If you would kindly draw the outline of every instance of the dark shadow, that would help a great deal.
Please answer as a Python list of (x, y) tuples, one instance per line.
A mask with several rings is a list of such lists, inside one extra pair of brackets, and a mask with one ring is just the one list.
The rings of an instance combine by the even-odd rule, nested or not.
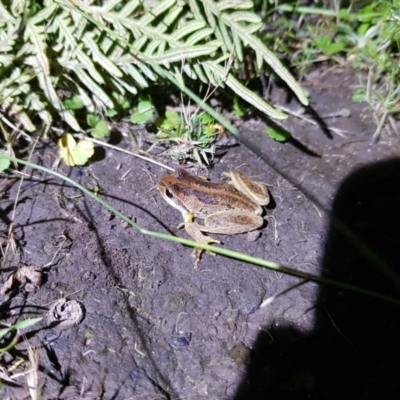
[(99, 162), (105, 159), (106, 157), (106, 150), (102, 147), (96, 146), (94, 149), (94, 153), (90, 160), (89, 164), (93, 165), (94, 163)]
[[(255, 343), (245, 376), (238, 389), (235, 400), (256, 399), (393, 399), (400, 398), (400, 306), (330, 286), (321, 287), (316, 308), (311, 311), (316, 313), (314, 330), (306, 335), (293, 327), (264, 327), (270, 333), (262, 332)], [(333, 207), (333, 215), (340, 220), (364, 242), (366, 247), (360, 250), (334, 227), (338, 225), (332, 222), (328, 234), (323, 262), (321, 269), (325, 277), (339, 280), (400, 299), (400, 291), (393, 277), (389, 279), (377, 260), (365, 255), (365, 249), (374, 251), (395, 273), (394, 277), (399, 277), (400, 262), (400, 160), (393, 160), (362, 168), (354, 173), (344, 181), (336, 197)]]
[(328, 126), (324, 120), (320, 116), (318, 112), (310, 105), (309, 104), (306, 108), (307, 112), (311, 117), (318, 125), (318, 126), (328, 139), (332, 139), (334, 137), (333, 136)]
[[(307, 155), (313, 157), (321, 158), (321, 155), (320, 155), (308, 147), (292, 136), (289, 132), (284, 130), (282, 127), (272, 120), (270, 120), (269, 122), (268, 120), (268, 125), (273, 128), (280, 133), (285, 135), (285, 132), (287, 136), (286, 143), (290, 143), (293, 147)], [(314, 118), (317, 122), (318, 119), (315, 113)], [(257, 151), (256, 154), (258, 154)]]

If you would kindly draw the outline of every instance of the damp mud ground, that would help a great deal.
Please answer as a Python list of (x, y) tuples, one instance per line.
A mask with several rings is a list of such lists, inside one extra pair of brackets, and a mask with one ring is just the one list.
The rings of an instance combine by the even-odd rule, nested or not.
[[(226, 257), (204, 254), (197, 270), (188, 247), (142, 234), (69, 184), (40, 171), (29, 171), (22, 184), (4, 175), (1, 203), (2, 285), (17, 268), (28, 267), (40, 272), (37, 282), (32, 276), (15, 283), (1, 295), (1, 321), (8, 324), (30, 317), (44, 317), (40, 323), (22, 331), (17, 345), (1, 355), (1, 399), (30, 399), (29, 388), (23, 372), (30, 370), (26, 346), (38, 349), (37, 384), (41, 399), (179, 399), (183, 400), (308, 399), (388, 399), (400, 397), (400, 335), (400, 306), (382, 299), (274, 271)], [(223, 181), (222, 173), (241, 166), (241, 171), (267, 185), (273, 200), (267, 208), (260, 237), (250, 242), (246, 234), (230, 236), (210, 235), (222, 241), (221, 246), (281, 264), (298, 271), (360, 287), (399, 299), (400, 199), (400, 140), (383, 132), (378, 140), (372, 140), (376, 128), (367, 105), (351, 103), (352, 89), (359, 78), (338, 72), (304, 81), (313, 101), (311, 113), (300, 115), (315, 122), (293, 117), (288, 123), (294, 138), (287, 143), (278, 143), (265, 136), (265, 124), (256, 118), (238, 123), (241, 132), (264, 155), (260, 158), (243, 145), (229, 148), (207, 174), (212, 181)], [(104, 159), (81, 169), (60, 165), (57, 170), (90, 189), (100, 188), (99, 196), (147, 230), (187, 237), (185, 231), (175, 228), (182, 221), (180, 213), (165, 202), (155, 188), (160, 178), (168, 173), (163, 168), (108, 148)], [(54, 147), (39, 145), (31, 160), (50, 169), (54, 161)], [(56, 324), (70, 316), (68, 304), (74, 303), (83, 313), (64, 327)], [(282, 94), (274, 101), (296, 112), (301, 108)], [(49, 310), (61, 298), (56, 323), (49, 321)], [(14, 218), (13, 245), (4, 253), (10, 239), (7, 229)], [(349, 118), (332, 117), (346, 107), (352, 112)], [(179, 166), (171, 160), (166, 160), (173, 169)], [(129, 149), (129, 144), (123, 141), (120, 146)]]

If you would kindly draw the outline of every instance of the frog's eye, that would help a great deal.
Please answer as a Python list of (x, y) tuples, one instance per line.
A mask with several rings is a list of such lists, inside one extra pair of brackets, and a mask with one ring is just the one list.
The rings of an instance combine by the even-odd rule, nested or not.
[(166, 196), (171, 199), (173, 198), (173, 194), (167, 189), (165, 191)]

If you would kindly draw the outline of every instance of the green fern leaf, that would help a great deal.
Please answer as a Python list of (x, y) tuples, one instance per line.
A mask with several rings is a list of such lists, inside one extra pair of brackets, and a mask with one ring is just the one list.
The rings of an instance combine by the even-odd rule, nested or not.
[(2, 29), (0, 29), (0, 49), (1, 53), (7, 53), (12, 51), (15, 43), (15, 40), (17, 36), (17, 32), (15, 28), (15, 25), (11, 25), (10, 23), (6, 23), (7, 26), (4, 30), (4, 24), (0, 25), (0, 28), (2, 25)]
[(125, 94), (126, 90), (130, 92), (131, 94), (136, 95), (138, 92), (137, 88), (134, 86), (130, 84), (125, 80), (116, 78), (112, 78), (112, 81), (117, 89), (118, 89), (119, 93), (121, 93)]
[(143, 62), (136, 58), (132, 58), (132, 63), (138, 66), (141, 71), (142, 72), (151, 80), (154, 82), (157, 81), (157, 78), (153, 71)]
[(15, 57), (14, 56), (10, 54), (11, 55), (0, 55), (0, 66), (7, 67), (11, 65), (12, 64)]
[(74, 70), (75, 73), (79, 79), (97, 98), (103, 103), (105, 108), (114, 108), (113, 102), (111, 99), (104, 91), (83, 69), (78, 66), (76, 66)]
[(50, 73), (49, 61), (46, 54), (46, 50), (47, 46), (46, 39), (45, 30), (43, 25), (35, 25), (31, 19), (28, 19), (26, 27), (24, 39), (29, 40), (33, 43), (32, 51), (36, 56), (39, 65), (43, 71), (44, 75), (49, 75)]
[(253, 92), (248, 89), (244, 86), (237, 80), (233, 76), (228, 74), (225, 78), (226, 72), (223, 68), (216, 64), (211, 62), (205, 62), (203, 63), (205, 70), (210, 72), (214, 79), (219, 76), (221, 80), (219, 83), (225, 83), (229, 87), (239, 96), (243, 99), (257, 108), (264, 113), (268, 115), (272, 118), (281, 119), (285, 119), (286, 115), (280, 111), (275, 109), (263, 100)]
[[(197, 79), (197, 76), (193, 68), (189, 63), (185, 63), (182, 67), (182, 69), (189, 78), (195, 80)], [(176, 77), (179, 72), (179, 70), (178, 66), (175, 66), (175, 71), (176, 71), (175, 75)]]
[(75, 28), (72, 24), (71, 17), (65, 12), (63, 12), (55, 19), (48, 32), (55, 32), (53, 33), (59, 32), (59, 39), (65, 48), (69, 50), (74, 50), (77, 46), (77, 41), (75, 35)]
[(94, 113), (95, 111), (95, 107), (93, 102), (91, 98), (88, 94), (86, 90), (85, 90), (77, 83), (75, 83), (76, 89), (77, 94), (83, 103), (85, 107), (89, 113)]
[(96, 43), (93, 39), (93, 33), (88, 33), (83, 36), (83, 41), (91, 51), (91, 55), (94, 61), (96, 62), (109, 72), (111, 76), (116, 76), (114, 77), (122, 78), (123, 74), (117, 66), (106, 56), (101, 52)]
[(134, 80), (136, 84), (139, 88), (143, 88), (148, 87), (148, 83), (147, 81), (135, 66), (133, 63), (121, 63), (121, 59), (120, 61), (120, 65), (122, 70)]
[(160, 64), (163, 63), (170, 63), (178, 61), (182, 61), (193, 58), (198, 58), (202, 56), (208, 55), (214, 52), (219, 46), (214, 41), (211, 46), (210, 44), (202, 46), (195, 46), (178, 49), (168, 50), (163, 54), (159, 56), (151, 57), (153, 61)]
[[(119, 12), (119, 14), (122, 19), (129, 18), (137, 9), (142, 3), (142, 2), (138, 0), (133, 0), (135, 1), (130, 1), (126, 4), (124, 6)], [(118, 0), (115, 1), (116, 5), (122, 3)], [(112, 3), (111, 1), (107, 3)]]
[[(63, 120), (69, 124), (74, 130), (79, 131), (80, 129), (79, 125), (74, 116), (70, 112), (66, 110), (59, 98), (54, 88), (53, 78), (45, 75), (41, 69), (37, 69), (37, 77), (39, 84), (45, 95), (54, 108), (58, 110), (59, 113)], [(37, 59), (30, 57), (30, 61), (28, 58), (25, 63), (29, 64), (30, 63), (33, 67), (37, 67)]]
[(171, 35), (171, 41), (176, 42), (191, 34), (196, 32), (197, 34), (202, 29), (206, 27), (206, 25), (204, 21), (189, 21), (191, 22), (187, 23), (183, 26), (179, 27), (179, 28), (176, 32)]
[(232, 9), (236, 10), (251, 9), (255, 6), (254, 5), (252, 1), (232, 0), (223, 0), (218, 2), (218, 10), (223, 11)]
[(203, 82), (205, 83), (209, 83), (205, 73), (201, 64), (195, 63), (194, 66), (193, 66), (198, 78)]
[(255, 23), (245, 28), (244, 30), (246, 34), (251, 35), (257, 32), (261, 29), (262, 25), (262, 22), (258, 23)]
[(151, 12), (146, 13), (143, 17), (139, 19), (139, 25), (144, 26), (148, 25), (157, 17), (172, 7), (176, 2), (176, 0), (162, 0), (162, 1), (155, 6), (155, 7), (151, 8)]
[(11, 13), (8, 12), (8, 11), (0, 1), (0, 24), (2, 24), (4, 22), (8, 22), (14, 24), (15, 27), (16, 20)]
[[(0, 81), (1, 105), (2, 110), (12, 110), (15, 119), (19, 119), (26, 129), (32, 129), (29, 110), (34, 111), (48, 126), (56, 113), (77, 132), (81, 129), (74, 116), (65, 108), (64, 99), (60, 99), (56, 87), (66, 88), (81, 100), (87, 111), (92, 112), (115, 110), (120, 98), (126, 99), (151, 83), (166, 77), (184, 83), (184, 78), (198, 79), (207, 84), (227, 86), (248, 102), (274, 118), (284, 118), (284, 114), (273, 108), (238, 82), (229, 72), (228, 65), (234, 60), (237, 67), (243, 59), (246, 47), (252, 48), (256, 55), (256, 61), (259, 68), (266, 62), (294, 91), (303, 103), (307, 101), (298, 85), (276, 57), (264, 45), (255, 35), (263, 23), (253, 11), (253, 2), (246, 0), (144, 0), (105, 0), (101, 2), (74, 2), (62, 0), (49, 0), (36, 3), (34, 8), (28, 0), (14, 0), (6, 2), (0, 0), (0, 68), (9, 67), (15, 74)], [(34, 73), (22, 75), (20, 71), (26, 71), (29, 66), (33, 67)], [(22, 33), (25, 40), (21, 46), (16, 33)], [(49, 62), (49, 47), (53, 59)], [(54, 67), (57, 76), (50, 75)], [(159, 64), (166, 66), (170, 72), (163, 68)]]
[(211, 36), (213, 32), (214, 31), (210, 28), (205, 28), (194, 33), (190, 36), (186, 42), (186, 43), (188, 46), (192, 46), (205, 39)]
[[(81, 44), (77, 46), (76, 51), (76, 57), (79, 62), (84, 66), (86, 70), (90, 71), (91, 76), (96, 82), (100, 84), (104, 84), (105, 82), (103, 77), (100, 72), (98, 72), (92, 60), (86, 53), (83, 48), (83, 44)], [(66, 66), (73, 69), (74, 70), (76, 63), (72, 61), (72, 65), (64, 64)]]
[(170, 11), (165, 17), (162, 24), (159, 25), (159, 29), (163, 29), (163, 31), (166, 31), (168, 27), (169, 27), (176, 21), (178, 17), (182, 12), (183, 8), (181, 7), (175, 6), (175, 7), (170, 10)]
[[(259, 39), (252, 35), (249, 35), (241, 26), (237, 24), (233, 21), (230, 21), (231, 24), (235, 29), (238, 33), (245, 44), (249, 44), (256, 52), (258, 66), (260, 70), (262, 62), (261, 63), (260, 57), (262, 57), (266, 62), (282, 80), (284, 80), (287, 84), (293, 91), (296, 95), (299, 100), (302, 104), (306, 105), (308, 104), (308, 100), (303, 91), (289, 72), (282, 64), (278, 58), (271, 52), (267, 48)], [(228, 20), (231, 18), (225, 15), (223, 15), (224, 20)]]
[[(3, 12), (1, 6), (0, 9), (0, 66), (7, 67), (11, 65), (16, 56), (14, 48), (16, 40), (18, 36), (19, 24), (20, 20), (18, 22), (12, 18), (16, 22), (12, 23), (8, 21), (2, 23), (1, 18), (1, 13)], [(9, 15), (5, 13), (4, 18), (9, 19)]]
[(231, 20), (237, 23), (244, 22), (242, 23), (259, 24), (261, 23), (261, 18), (257, 15), (253, 13), (249, 12), (235, 12), (231, 14), (230, 15)]
[(27, 1), (25, 0), (15, 0), (9, 3), (11, 3), (11, 14), (14, 15), (20, 15), (24, 13), (24, 12), (27, 8)]
[(24, 130), (28, 132), (34, 132), (36, 129), (36, 127), (32, 122), (27, 113), (22, 110), (20, 110), (17, 114), (16, 112), (17, 119), (18, 121), (21, 125)]

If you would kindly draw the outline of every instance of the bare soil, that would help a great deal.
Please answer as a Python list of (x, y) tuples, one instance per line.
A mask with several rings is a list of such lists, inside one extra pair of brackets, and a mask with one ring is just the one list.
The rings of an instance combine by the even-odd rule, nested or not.
[[(1, 297), (1, 320), (8, 323), (34, 316), (44, 316), (57, 299), (77, 300), (84, 311), (83, 321), (62, 329), (46, 320), (24, 332), (30, 345), (39, 349), (39, 390), (42, 399), (230, 399), (383, 399), (400, 398), (400, 345), (400, 308), (385, 301), (280, 273), (221, 256), (203, 255), (199, 268), (195, 270), (190, 248), (144, 235), (124, 223), (97, 203), (66, 183), (36, 171), (28, 171), (30, 177), (24, 180), (18, 197), (14, 225), (16, 249), (3, 257), (2, 282), (6, 281), (12, 267), (44, 267), (44, 281), (34, 290), (25, 284)], [(255, 119), (240, 123), (240, 131), (264, 156), (260, 158), (242, 145), (229, 149), (210, 172), (210, 180), (222, 181), (221, 173), (242, 165), (243, 172), (268, 185), (273, 201), (267, 209), (261, 236), (255, 241), (247, 241), (247, 234), (231, 236), (214, 235), (224, 247), (276, 262), (307, 273), (339, 280), (399, 298), (400, 192), (399, 139), (383, 135), (377, 143), (370, 142), (375, 130), (370, 109), (351, 102), (352, 88), (358, 78), (344, 73), (332, 73), (305, 83), (311, 93), (313, 111), (319, 120), (317, 127), (299, 118), (291, 118), (291, 129), (296, 139), (280, 144), (265, 136), (265, 123)], [(106, 150), (106, 158), (85, 168), (71, 168), (61, 165), (58, 170), (91, 189), (100, 188), (99, 196), (147, 229), (186, 237), (184, 230), (176, 230), (182, 215), (165, 203), (155, 188), (160, 177), (168, 173), (162, 168), (116, 151)], [(3, 251), (7, 243), (7, 234), (19, 185), (18, 180), (1, 195), (1, 236)], [(11, 383), (2, 378), (1, 399), (30, 399), (25, 376), (18, 376)], [(14, 348), (1, 354), (0, 366), (3, 372), (27, 358), (26, 343), (21, 339)], [(54, 148), (42, 144), (32, 160), (49, 168), (54, 161)], [(344, 108), (352, 110), (349, 118), (323, 118)], [(277, 102), (296, 111), (299, 107), (282, 96)], [(28, 370), (30, 365), (26, 361), (7, 376)]]

